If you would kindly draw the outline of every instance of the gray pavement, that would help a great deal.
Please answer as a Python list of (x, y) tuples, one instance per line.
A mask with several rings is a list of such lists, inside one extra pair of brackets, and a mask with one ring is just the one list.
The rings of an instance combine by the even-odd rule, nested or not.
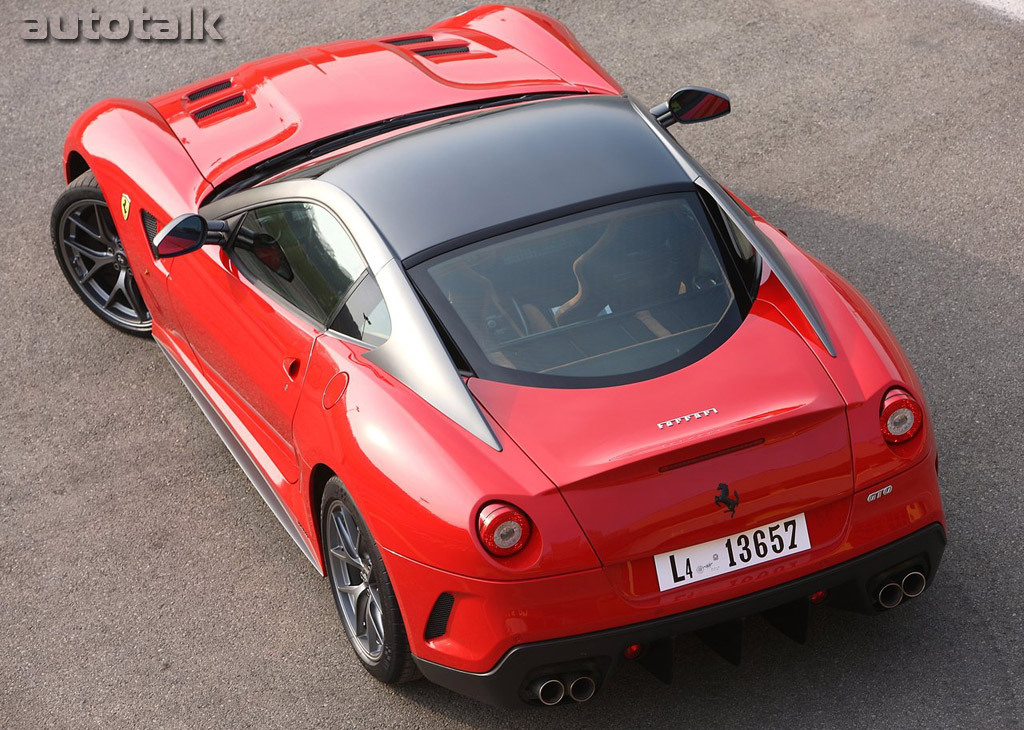
[(293, 6), (264, 0), (217, 0), (206, 7), (224, 14), (225, 43), (24, 43), (17, 31), (29, 0), (6, 0), (0, 40), (0, 167), (8, 232), (0, 245), (0, 354), (0, 728), (611, 727), (1014, 727), (1024, 718), (1024, 538), (1024, 377), (1024, 214), (1020, 200), (1024, 184), (1024, 24), (953, 0), (873, 0), (844, 4), (808, 0), (620, 3), (612, 0), (536, 4), (565, 21), (590, 51), (636, 96), (652, 103), (687, 82), (721, 88), (732, 96), (735, 113), (722, 120), (678, 131), (682, 140), (710, 170), (801, 244), (851, 279), (887, 317), (922, 376), (936, 421), (951, 542), (933, 591), (897, 611), (873, 619), (825, 609), (815, 615), (809, 646), (795, 646), (758, 620), (748, 622), (745, 663), (735, 669), (689, 638), (679, 641), (675, 685), (667, 689), (631, 666), (589, 704), (552, 710), (496, 711), (422, 682), (390, 690), (361, 672), (342, 636), (328, 591), (246, 481), (153, 343), (120, 335), (90, 315), (67, 287), (52, 257), (47, 231), (50, 205), (61, 189), (59, 157), (64, 135), (75, 115), (105, 95), (145, 97), (261, 56), (316, 42), (417, 29), (453, 9), (447, 3), (312, 1)]

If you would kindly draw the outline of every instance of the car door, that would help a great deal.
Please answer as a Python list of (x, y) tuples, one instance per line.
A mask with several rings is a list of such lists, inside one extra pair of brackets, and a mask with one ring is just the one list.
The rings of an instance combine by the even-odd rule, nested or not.
[(233, 218), (233, 231), (225, 247), (207, 246), (195, 255), (183, 257), (173, 266), (170, 284), (188, 342), (206, 376), (255, 443), (247, 444), (273, 482), (295, 482), (298, 478), (298, 466), (292, 440), (292, 423), (312, 346), (366, 267), (354, 242), (340, 221), (326, 208), (310, 201), (286, 201), (257, 206)]

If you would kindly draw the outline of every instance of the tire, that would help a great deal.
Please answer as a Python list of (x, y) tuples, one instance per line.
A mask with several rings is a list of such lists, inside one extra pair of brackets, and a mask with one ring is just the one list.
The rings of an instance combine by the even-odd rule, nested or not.
[(62, 272), (74, 291), (92, 312), (109, 325), (123, 332), (140, 337), (148, 337), (152, 329), (152, 319), (130, 268), (109, 208), (92, 173), (87, 171), (69, 184), (54, 205), (51, 217), (51, 235), (54, 253)]
[[(393, 587), (375, 541), (353, 500), (339, 478), (333, 476), (325, 486), (320, 513), (320, 531), (324, 562), (338, 614), (353, 651), (369, 674), (385, 684), (399, 684), (419, 678), (420, 674), (413, 661), (404, 624)], [(374, 636), (383, 632), (383, 641), (374, 641)]]

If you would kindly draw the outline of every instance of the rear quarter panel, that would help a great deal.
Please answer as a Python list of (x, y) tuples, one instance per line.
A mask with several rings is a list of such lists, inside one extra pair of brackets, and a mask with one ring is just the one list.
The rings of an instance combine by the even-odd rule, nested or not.
[[(311, 535), (316, 534), (319, 505), (312, 503), (309, 476), (318, 464), (326, 465), (346, 484), (381, 548), (422, 563), (458, 574), (498, 580), (522, 579), (598, 567), (597, 558), (557, 489), (492, 421), (504, 449), (496, 451), (455, 424), (395, 379), (360, 356), (366, 349), (327, 334), (317, 339), (295, 419), (294, 432), (304, 478), (302, 504), (292, 505)], [(523, 553), (500, 561), (489, 556), (478, 543), (475, 526), (478, 509), (491, 500), (510, 501), (528, 513), (534, 533)], [(333, 376), (346, 372), (349, 381), (341, 398), (328, 408), (324, 393)]]

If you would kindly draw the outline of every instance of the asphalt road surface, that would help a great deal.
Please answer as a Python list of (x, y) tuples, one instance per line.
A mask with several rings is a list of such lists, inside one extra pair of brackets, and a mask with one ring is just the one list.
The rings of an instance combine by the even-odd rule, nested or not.
[[(1024, 458), (1024, 246), (1024, 122), (1024, 24), (986, 8), (951, 0), (821, 2), (814, 0), (618, 3), (608, 0), (536, 4), (566, 22), (596, 58), (638, 98), (654, 104), (679, 85), (696, 84), (724, 89), (734, 100), (731, 117), (676, 132), (702, 163), (801, 244), (851, 279), (887, 317), (922, 377), (936, 421), (950, 542), (938, 580), (926, 596), (883, 616), (863, 617), (824, 608), (815, 614), (808, 646), (794, 645), (758, 619), (748, 621), (744, 664), (735, 669), (691, 638), (677, 644), (675, 685), (667, 688), (630, 666), (587, 705), (508, 712), (492, 709), (422, 682), (391, 690), (364, 675), (346, 644), (328, 591), (231, 459), (154, 344), (116, 333), (91, 315), (68, 288), (53, 259), (47, 234), (50, 205), (61, 189), (59, 157), (65, 133), (76, 114), (106, 95), (144, 98), (257, 57), (317, 42), (416, 30), (460, 6), (434, 3), (218, 0), (205, 6), (223, 15), (224, 42), (199, 44), (140, 42), (25, 43), (17, 33), (29, 0), (6, 0), (0, 47), (1, 170), (7, 231), (0, 247), (0, 728), (606, 727), (1012, 727), (1024, 718)], [(185, 6), (163, 1), (149, 8), (182, 12)]]

